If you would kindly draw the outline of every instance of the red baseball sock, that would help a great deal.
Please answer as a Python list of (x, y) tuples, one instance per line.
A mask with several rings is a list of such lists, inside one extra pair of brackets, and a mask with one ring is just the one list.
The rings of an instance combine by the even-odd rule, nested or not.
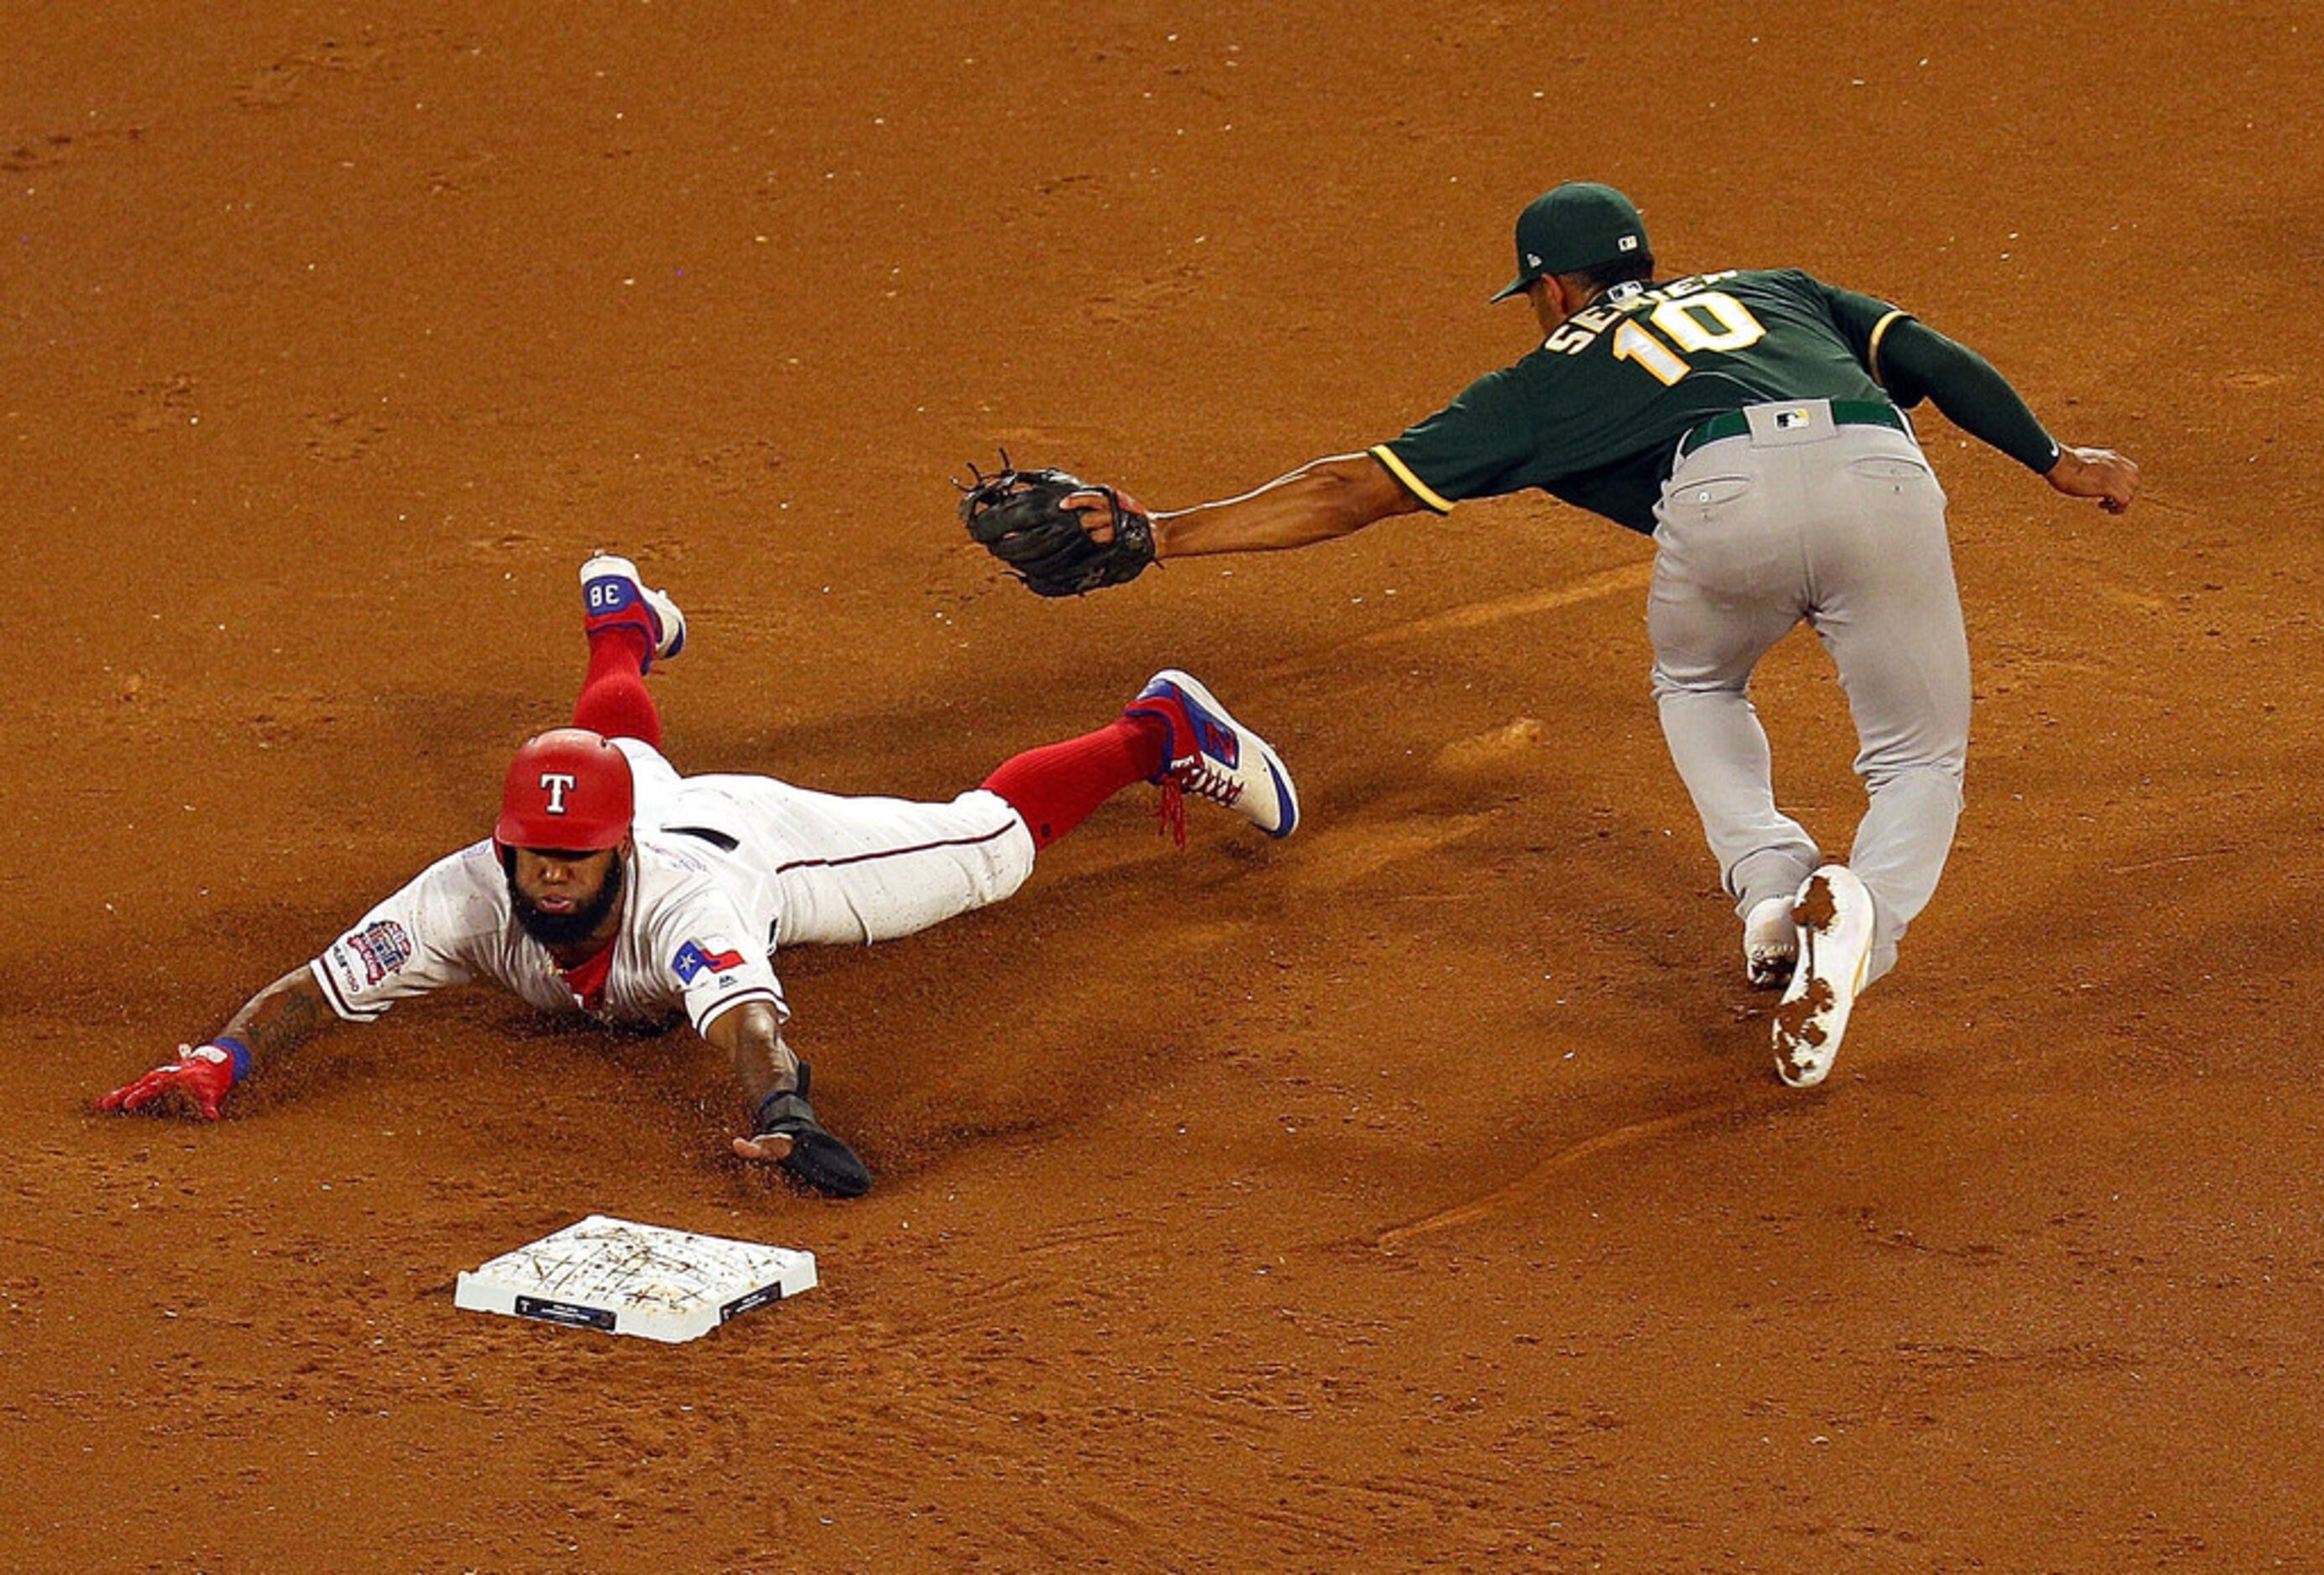
[(1153, 778), (1163, 769), (1170, 732), (1168, 723), (1155, 715), (1124, 715), (1106, 727), (1073, 740), (1028, 751), (1009, 760), (987, 778), (982, 787), (1005, 799), (1018, 811), (1033, 834), (1037, 850), (1044, 850), (1070, 832), (1107, 798), (1131, 784)]
[(600, 629), (589, 634), (589, 666), (575, 710), (573, 724), (613, 738), (625, 737), (640, 740), (658, 749), (662, 736), (658, 710), (642, 678), (643, 668), (652, 651), (647, 631), (633, 624), (619, 624)]

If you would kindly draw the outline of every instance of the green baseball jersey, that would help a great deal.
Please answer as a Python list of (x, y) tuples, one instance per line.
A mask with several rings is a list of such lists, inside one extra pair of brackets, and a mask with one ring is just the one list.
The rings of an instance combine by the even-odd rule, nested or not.
[(1707, 419), (1755, 404), (1801, 398), (1879, 401), (1886, 397), (1876, 375), (1881, 337), (1905, 314), (1877, 299), (1823, 284), (1802, 271), (1720, 272), (1653, 285), (1620, 284), (1567, 321), (1523, 360), (1478, 379), (1444, 409), (1370, 452), (1423, 502), (1441, 513), (1457, 501), (1536, 488), (1643, 533), (1655, 530), (1654, 510), (1681, 438)]

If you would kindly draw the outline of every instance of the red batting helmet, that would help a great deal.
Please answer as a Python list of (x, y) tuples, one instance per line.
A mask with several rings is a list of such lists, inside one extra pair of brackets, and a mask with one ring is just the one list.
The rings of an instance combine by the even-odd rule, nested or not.
[(493, 839), (503, 847), (591, 851), (618, 846), (631, 828), (634, 806), (632, 774), (626, 756), (603, 735), (587, 730), (569, 727), (553, 730), (530, 739), (517, 751), (505, 778), (502, 808)]

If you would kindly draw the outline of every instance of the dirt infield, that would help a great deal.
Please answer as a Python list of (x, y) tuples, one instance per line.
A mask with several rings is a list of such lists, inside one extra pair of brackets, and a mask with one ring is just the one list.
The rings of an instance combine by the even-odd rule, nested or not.
[[(2324, 260), (2324, 20), (2305, 5), (1624, 7), (990, 4), (193, 5), (40, 6), (0, 55), (0, 507), (27, 670), (0, 698), (5, 1220), (0, 1222), (0, 1567), (45, 1570), (2210, 1570), (2321, 1569), (2324, 854), (2315, 277)], [(961, 542), (944, 478), (1001, 443), (1176, 507), (1388, 436), (1527, 344), (1524, 307), (1488, 308), (1519, 205), (1567, 176), (1614, 180), (1639, 199), (1668, 270), (1792, 265), (1902, 302), (1990, 355), (2062, 436), (2136, 456), (2149, 493), (2126, 520), (2069, 504), (1930, 414), (1977, 662), (1969, 805), (1949, 878), (1820, 1091), (1787, 1092), (1646, 688), (1645, 540), (1534, 496), (1400, 520), (1306, 554), (1185, 563), (1083, 603), (1037, 603)], [(1017, 900), (880, 952), (783, 957), (821, 1106), (881, 1178), (861, 1203), (811, 1201), (724, 1156), (738, 1101), (698, 1042), (563, 1032), (490, 995), (435, 1000), (326, 1038), (213, 1126), (94, 1116), (89, 1099), (197, 1036), (432, 858), (484, 833), (508, 749), (563, 715), (580, 667), (573, 567), (596, 544), (630, 551), (687, 607), (694, 643), (656, 685), (681, 768), (761, 770), (835, 790), (949, 796), (1015, 749), (1094, 725), (1160, 665), (1192, 666), (1291, 760), (1309, 821), (1280, 846), (1213, 815), (1179, 852), (1125, 799), (1054, 851)], [(824, 1288), (674, 1349), (456, 1312), (455, 1271), (594, 1211), (814, 1249)], [(1796, 636), (1759, 678), (1785, 798), (1840, 845), (1861, 803), (1829, 664)]]

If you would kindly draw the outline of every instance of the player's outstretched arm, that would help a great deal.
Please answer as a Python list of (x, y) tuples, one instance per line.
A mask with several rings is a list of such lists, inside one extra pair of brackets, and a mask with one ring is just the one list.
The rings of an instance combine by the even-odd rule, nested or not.
[(128, 1085), (111, 1091), (97, 1101), (99, 1110), (129, 1112), (175, 1106), (211, 1121), (222, 1119), (222, 1103), (228, 1091), (261, 1065), (290, 1053), (313, 1036), (333, 1017), (309, 970), (302, 965), (254, 995), (217, 1036), (198, 1045), (181, 1045), (174, 1060), (153, 1069)]
[[(750, 1001), (728, 1010), (710, 1021), (703, 1030), (705, 1040), (728, 1055), (746, 1101), (754, 1110), (770, 1096), (798, 1087), (799, 1061), (782, 1039), (776, 1012), (761, 1001)], [(781, 1156), (745, 1152), (746, 1139), (735, 1139), (735, 1151), (747, 1158), (778, 1158)]]
[(1424, 505), (1374, 458), (1360, 453), (1320, 458), (1241, 496), (1153, 516), (1157, 557), (1293, 548), (1347, 535), (1383, 518), (1418, 511)]
[(2138, 487), (2138, 466), (2110, 449), (2067, 447), (2056, 442), (2002, 374), (1980, 355), (1912, 318), (1899, 316), (1877, 349), (1873, 369), (1897, 401), (1909, 409), (1925, 396), (1960, 428), (2025, 465), (2066, 496), (2097, 499), (2108, 512), (2120, 514), (2129, 508)]
[(871, 1175), (847, 1145), (824, 1128), (808, 1101), (809, 1070), (782, 1041), (777, 1014), (762, 1002), (752, 1001), (725, 1011), (704, 1027), (704, 1038), (730, 1055), (738, 1082), (755, 1115), (752, 1135), (732, 1139), (733, 1153), (747, 1160), (775, 1164), (813, 1187), (841, 1196), (859, 1196), (871, 1186)]

